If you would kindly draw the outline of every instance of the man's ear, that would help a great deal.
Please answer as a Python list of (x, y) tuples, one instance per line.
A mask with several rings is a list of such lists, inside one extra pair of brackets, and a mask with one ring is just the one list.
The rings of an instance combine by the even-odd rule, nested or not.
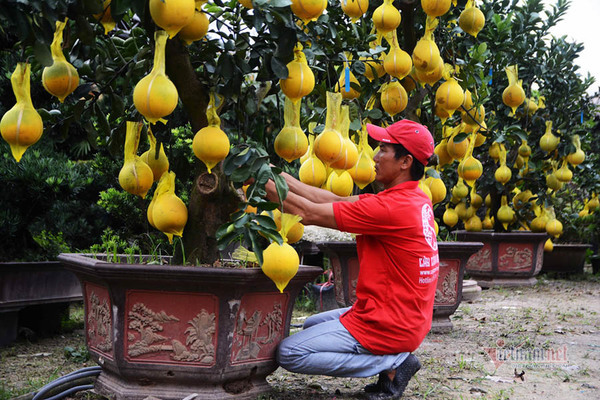
[(410, 154), (408, 154), (403, 157), (403, 158), (401, 166), (405, 169), (410, 169), (414, 161), (414, 159), (412, 155)]

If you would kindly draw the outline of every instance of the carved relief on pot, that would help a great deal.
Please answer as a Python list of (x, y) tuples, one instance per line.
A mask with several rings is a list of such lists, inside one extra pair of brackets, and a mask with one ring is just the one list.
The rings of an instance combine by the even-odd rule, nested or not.
[(284, 336), (285, 322), (283, 318), (283, 312), (287, 306), (288, 298), (288, 293), (251, 293), (243, 296), (236, 318), (235, 323), (231, 353), (231, 364), (238, 364), (248, 363), (267, 359), (274, 359), (277, 346)]
[(91, 350), (96, 351), (112, 359), (113, 353), (112, 322), (111, 311), (111, 304), (108, 289), (104, 287), (85, 282), (85, 288), (87, 341)]
[(453, 260), (449, 261), (440, 261), (440, 273), (436, 290), (435, 299), (435, 305), (452, 305), (457, 301), (458, 291), (458, 268), (460, 264), (460, 260)]
[(472, 255), (469, 259), (466, 267), (468, 270), (479, 271), (492, 271), (492, 256), (491, 247), (489, 243), (484, 243), (484, 246), (476, 253)]
[(499, 258), (498, 271), (523, 271), (530, 270), (533, 265), (533, 252), (531, 248), (531, 245), (505, 244), (500, 243), (498, 249)]
[(217, 317), (217, 300), (215, 296), (190, 293), (157, 292), (143, 291), (128, 291), (126, 305), (127, 317), (126, 340), (125, 351), (127, 360), (138, 362), (175, 364), (182, 363), (209, 367), (215, 364)]

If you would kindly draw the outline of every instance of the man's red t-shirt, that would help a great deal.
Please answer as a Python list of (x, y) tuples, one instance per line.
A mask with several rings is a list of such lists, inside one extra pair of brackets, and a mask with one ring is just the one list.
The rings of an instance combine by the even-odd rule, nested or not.
[(408, 181), (376, 194), (363, 194), (356, 203), (340, 202), (333, 204), (335, 220), (340, 230), (357, 234), (357, 247), (360, 269), (356, 291), (357, 299), (350, 310), (339, 319), (357, 341), (373, 354), (392, 354), (414, 351), (421, 343), (431, 328), (432, 314), (439, 267), (439, 258), (431, 202), (415, 181)]

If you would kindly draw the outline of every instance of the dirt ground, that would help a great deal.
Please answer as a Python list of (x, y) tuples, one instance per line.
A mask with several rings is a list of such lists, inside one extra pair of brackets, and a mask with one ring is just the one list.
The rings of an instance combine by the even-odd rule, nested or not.
[[(587, 274), (582, 280), (566, 280), (542, 278), (535, 287), (484, 290), (479, 300), (462, 304), (452, 318), (454, 328), (451, 333), (439, 334), (430, 333), (416, 353), (424, 366), (410, 383), (403, 399), (553, 399), (585, 400), (600, 399), (600, 277)], [(27, 393), (46, 382), (89, 364), (76, 360), (78, 351), (83, 345), (82, 330), (77, 330), (71, 333), (33, 343), (21, 342), (0, 350), (0, 400), (13, 398), (17, 394)], [(261, 400), (335, 399), (366, 399), (361, 388), (374, 379), (335, 378), (292, 374), (280, 369), (267, 378), (274, 389), (270, 395), (262, 396)], [(87, 391), (77, 395), (71, 399), (101, 399)], [(305, 316), (295, 313), (292, 323), (299, 324)], [(70, 346), (74, 351), (65, 351), (65, 346)]]

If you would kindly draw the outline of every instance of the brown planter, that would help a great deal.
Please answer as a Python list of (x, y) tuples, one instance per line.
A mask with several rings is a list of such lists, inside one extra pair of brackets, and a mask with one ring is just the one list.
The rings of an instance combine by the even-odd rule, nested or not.
[(583, 273), (587, 250), (593, 247), (589, 244), (554, 244), (552, 252), (548, 253), (545, 253), (542, 266), (542, 272), (552, 272), (566, 274)]
[(275, 350), (280, 341), (288, 334), (291, 314), (295, 299), (302, 287), (321, 273), (322, 268), (302, 266), (283, 293), (279, 293), (274, 284), (257, 268), (213, 268), (161, 265), (108, 263), (89, 255), (73, 254), (61, 254), (58, 259), (80, 279), (84, 297), (87, 346), (92, 357), (103, 368), (94, 389), (105, 397), (117, 400), (141, 400), (151, 396), (166, 400), (179, 400), (195, 392), (200, 399), (253, 399), (271, 389), (264, 378), (276, 369)]
[(484, 288), (498, 286), (510, 287), (521, 286), (533, 286), (537, 281), (536, 277), (541, 270), (544, 253), (544, 244), (548, 237), (546, 233), (534, 233), (523, 231), (504, 233), (489, 231), (475, 232), (459, 231), (455, 233), (458, 241), (479, 241), (485, 245), (478, 252), (470, 257), (466, 267), (466, 273), (475, 280)]
[(61, 317), (67, 310), (70, 302), (81, 300), (82, 296), (81, 288), (76, 277), (72, 272), (68, 271), (58, 262), (47, 261), (49, 262), (28, 262), (0, 263), (0, 346), (7, 345), (17, 338), (18, 326), (26, 326), (40, 334), (55, 333), (60, 327)]
[[(462, 299), (462, 284), (465, 266), (468, 258), (482, 247), (483, 243), (447, 242), (438, 242), (440, 261), (440, 267), (435, 299), (432, 326), (432, 331), (439, 332), (445, 332), (452, 329), (452, 324), (449, 318), (457, 309)], [(355, 242), (321, 242), (316, 245), (329, 257), (333, 269), (336, 299), (340, 307), (346, 307), (352, 305), (356, 299), (356, 286), (358, 278), (359, 266), (357, 251)]]

